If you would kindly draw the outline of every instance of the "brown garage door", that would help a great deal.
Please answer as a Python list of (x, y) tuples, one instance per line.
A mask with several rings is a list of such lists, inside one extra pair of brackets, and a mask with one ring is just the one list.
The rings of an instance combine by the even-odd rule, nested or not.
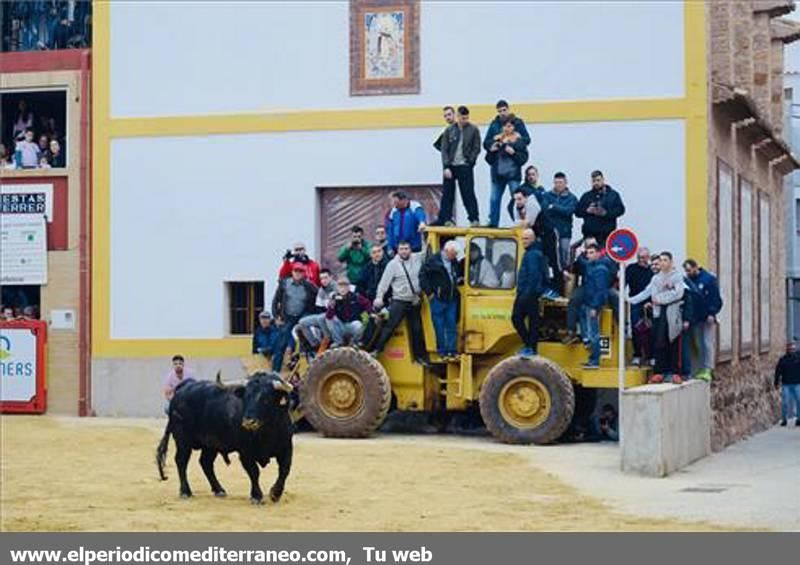
[(320, 234), (321, 266), (330, 268), (334, 273), (341, 272), (342, 266), (337, 259), (338, 249), (349, 240), (351, 226), (358, 225), (364, 228), (366, 238), (372, 242), (376, 227), (383, 224), (385, 216), (390, 206), (390, 195), (397, 190), (402, 190), (408, 193), (412, 199), (421, 202), (431, 222), (438, 214), (442, 185), (394, 186), (356, 187), (318, 187), (320, 198)]

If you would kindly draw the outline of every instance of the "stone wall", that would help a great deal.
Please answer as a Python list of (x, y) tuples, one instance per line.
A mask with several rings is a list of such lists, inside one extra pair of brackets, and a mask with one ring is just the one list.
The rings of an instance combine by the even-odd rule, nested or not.
[[(761, 11), (759, 2), (707, 2), (709, 33), (709, 64), (710, 68), (708, 205), (709, 215), (708, 269), (714, 272), (718, 271), (718, 200), (717, 167), (720, 159), (734, 170), (733, 274), (733, 303), (725, 306), (733, 309), (733, 350), (718, 359), (711, 390), (712, 420), (712, 448), (716, 450), (774, 425), (780, 414), (779, 396), (773, 385), (773, 370), (785, 346), (785, 262), (783, 192), (783, 174), (771, 166), (766, 156), (754, 147), (715, 104), (732, 95), (731, 86), (740, 89), (755, 102), (761, 120), (771, 126), (774, 137), (781, 137), (783, 109), (783, 41), (770, 35), (770, 22), (780, 14), (779, 8), (772, 12)], [(753, 348), (744, 349), (741, 342), (741, 263), (749, 258), (740, 257), (739, 249), (741, 230), (739, 185), (740, 179), (745, 179), (753, 185), (753, 231), (754, 237), (753, 260)], [(760, 346), (759, 312), (761, 308), (759, 290), (758, 204), (761, 197), (770, 200), (770, 312), (770, 343), (764, 347)]]

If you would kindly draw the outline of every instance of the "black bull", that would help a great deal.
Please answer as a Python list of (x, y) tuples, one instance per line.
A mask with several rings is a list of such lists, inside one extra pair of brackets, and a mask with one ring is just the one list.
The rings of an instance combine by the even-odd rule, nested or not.
[(279, 466), (278, 478), (270, 490), (270, 499), (276, 503), (283, 493), (285, 482), (290, 471), (293, 450), (291, 421), (289, 415), (289, 393), (293, 388), (276, 374), (261, 373), (251, 377), (245, 385), (226, 386), (206, 381), (191, 381), (179, 387), (170, 403), (168, 424), (157, 449), (156, 459), (161, 479), (167, 480), (164, 470), (170, 434), (174, 438), (176, 446), (175, 460), (180, 478), (180, 495), (187, 498), (193, 495), (187, 479), (187, 467), (193, 449), (201, 450), (200, 463), (215, 496), (225, 496), (226, 492), (215, 476), (214, 462), (218, 453), (228, 462), (227, 454), (238, 451), (241, 464), (251, 480), (251, 503), (262, 503), (263, 495), (259, 483), (259, 465), (264, 468), (274, 456)]

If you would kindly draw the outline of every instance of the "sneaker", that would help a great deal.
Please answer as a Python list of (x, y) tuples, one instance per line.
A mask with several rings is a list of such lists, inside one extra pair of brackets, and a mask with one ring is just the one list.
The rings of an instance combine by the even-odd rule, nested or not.
[(445, 227), (454, 227), (457, 225), (452, 221), (446, 221), (444, 224)]
[(471, 221), (469, 225), (471, 226), (469, 227), (480, 227), (480, 222), (476, 220), (477, 221)]
[(599, 363), (595, 362), (587, 362), (582, 365), (582, 369), (587, 370), (596, 370), (600, 368)]
[(631, 361), (631, 365), (636, 366), (640, 366), (641, 364), (641, 358), (639, 357), (633, 357)]
[(535, 353), (532, 348), (527, 347), (523, 347), (523, 348), (519, 350), (518, 355), (522, 357), (529, 358), (535, 356)]
[(782, 427), (786, 427), (787, 425), (787, 421), (786, 419), (782, 419), (780, 422), (780, 426)]
[(552, 289), (548, 289), (543, 293), (542, 297), (547, 300), (556, 300), (560, 298), (560, 295)]
[(650, 359), (649, 359), (647, 364), (652, 367), (655, 367), (655, 360), (656, 359), (652, 358)]
[(678, 385), (683, 384), (684, 380), (681, 376), (677, 375), (673, 375), (671, 378), (671, 383), (674, 384)]
[(649, 378), (648, 383), (649, 384), (659, 384), (664, 382), (664, 376), (660, 374), (654, 374)]
[(695, 378), (706, 382), (710, 382), (712, 379), (712, 371), (709, 369), (703, 369), (698, 372), (698, 373)]

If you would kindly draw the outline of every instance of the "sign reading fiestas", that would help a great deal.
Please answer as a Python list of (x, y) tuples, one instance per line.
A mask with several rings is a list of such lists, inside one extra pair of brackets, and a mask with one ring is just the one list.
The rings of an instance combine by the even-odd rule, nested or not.
[(1, 328), (0, 333), (0, 400), (4, 402), (28, 402), (36, 395), (37, 375), (37, 335), (29, 328)]
[(53, 184), (10, 184), (4, 183), (0, 189), (0, 215), (45, 215), (49, 222), (53, 222)]
[(2, 251), (0, 255), (0, 285), (40, 285), (47, 284), (48, 273), (47, 262), (46, 225), (43, 215), (25, 215), (17, 216), (2, 214), (0, 218), (0, 247)]
[(614, 260), (621, 263), (627, 262), (637, 255), (638, 247), (638, 238), (632, 230), (625, 228), (621, 228), (612, 232), (608, 237), (606, 243), (606, 250), (608, 255)]

